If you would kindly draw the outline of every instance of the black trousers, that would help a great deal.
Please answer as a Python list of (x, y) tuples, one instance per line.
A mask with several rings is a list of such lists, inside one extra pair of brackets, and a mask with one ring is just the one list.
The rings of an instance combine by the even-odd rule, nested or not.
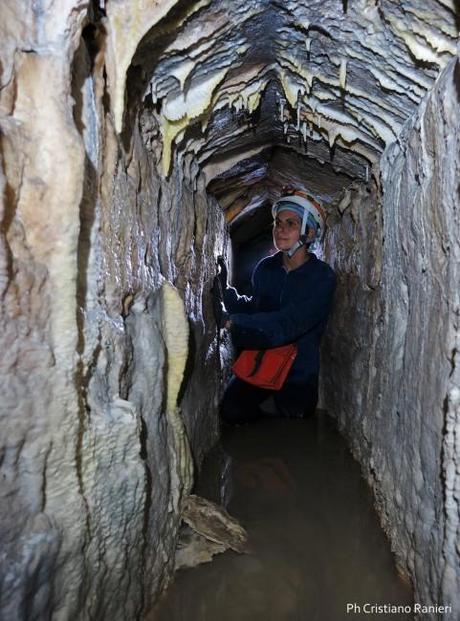
[(273, 397), (277, 413), (281, 417), (304, 418), (314, 414), (318, 399), (318, 378), (314, 377), (309, 382), (300, 384), (291, 384), (287, 382), (280, 391), (267, 390), (253, 386), (235, 377), (232, 377), (222, 399), (221, 408), (221, 417), (227, 424), (235, 424), (255, 421), (261, 418), (270, 416), (259, 407), (268, 397)]

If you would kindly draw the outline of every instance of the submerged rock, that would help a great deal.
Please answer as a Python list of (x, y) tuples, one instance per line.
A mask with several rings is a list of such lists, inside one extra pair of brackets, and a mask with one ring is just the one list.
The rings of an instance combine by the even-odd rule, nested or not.
[(175, 558), (175, 571), (184, 568), (191, 568), (204, 563), (210, 562), (216, 554), (225, 552), (228, 548), (223, 544), (212, 541), (201, 535), (186, 525), (181, 531)]
[(220, 544), (237, 552), (242, 553), (247, 552), (247, 533), (236, 520), (229, 515), (222, 507), (210, 501), (195, 495), (190, 495), (184, 502), (182, 517), (184, 521), (195, 531), (210, 541)]

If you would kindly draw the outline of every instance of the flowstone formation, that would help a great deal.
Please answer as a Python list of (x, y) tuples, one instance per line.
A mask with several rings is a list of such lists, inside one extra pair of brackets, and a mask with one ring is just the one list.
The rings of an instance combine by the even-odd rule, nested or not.
[(218, 435), (217, 409), (225, 346), (216, 335), (209, 296), (216, 256), (227, 253), (226, 219), (241, 245), (269, 223), (269, 204), (287, 182), (306, 186), (328, 206), (330, 230), (323, 252), (339, 274), (338, 310), (330, 326), (323, 400), (342, 425), (375, 491), (378, 509), (402, 570), (413, 580), (417, 599), (459, 606), (459, 499), (458, 242), (458, 6), (454, 0), (285, 0), (60, 0), (36, 2), (4, 0), (0, 8), (0, 170), (1, 436), (2, 499), (0, 511), (2, 555), (1, 616), (10, 619), (134, 619), (143, 616), (172, 576), (182, 509), (193, 484), (192, 473)]
[[(342, 162), (348, 174), (365, 179), (372, 175), (359, 157), (353, 165), (353, 154), (364, 156), (369, 166), (377, 162), (384, 148), (395, 140), (405, 122), (415, 111), (422, 97), (431, 86), (439, 71), (456, 52), (457, 31), (454, 4), (431, 0), (421, 6), (375, 0), (350, 2), (348, 7), (336, 0), (276, 3), (268, 0), (227, 2), (221, 1), (198, 3), (200, 12), (182, 15), (176, 24), (158, 28), (157, 37), (143, 39), (133, 61), (149, 73), (145, 96), (158, 107), (164, 148), (162, 158), (164, 171), (169, 170), (172, 147), (188, 141), (186, 149), (196, 149), (199, 163), (206, 164), (214, 153), (242, 158), (241, 138), (249, 151), (254, 151), (259, 141), (271, 145), (283, 139), (307, 145), (317, 159), (329, 159), (329, 150), (335, 148), (352, 160)], [(257, 115), (264, 90), (272, 82), (278, 85), (278, 100), (271, 104), (271, 114)], [(206, 140), (187, 140), (186, 131), (190, 125), (199, 125), (206, 134)], [(259, 140), (243, 138), (250, 125), (255, 127)], [(176, 36), (170, 37), (173, 26), (179, 27)], [(232, 145), (238, 146), (238, 153), (232, 153)], [(336, 158), (339, 168), (341, 158), (337, 152)]]

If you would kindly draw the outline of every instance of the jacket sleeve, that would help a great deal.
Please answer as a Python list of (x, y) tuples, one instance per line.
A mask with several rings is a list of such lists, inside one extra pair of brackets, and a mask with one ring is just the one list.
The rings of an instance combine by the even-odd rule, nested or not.
[(321, 322), (327, 319), (331, 306), (337, 278), (332, 270), (325, 273), (314, 288), (302, 296), (299, 296), (299, 300), (290, 304), (278, 311), (272, 312), (257, 312), (250, 315), (243, 313), (231, 314), (231, 335), (235, 346), (243, 348), (263, 349), (275, 347), (294, 342)]

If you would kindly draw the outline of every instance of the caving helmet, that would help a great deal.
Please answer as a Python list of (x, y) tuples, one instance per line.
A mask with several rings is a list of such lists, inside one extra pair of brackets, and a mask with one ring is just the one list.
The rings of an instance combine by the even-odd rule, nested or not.
[[(290, 188), (283, 188), (283, 196), (274, 203), (272, 209), (272, 215), (274, 220), (281, 211), (287, 210), (294, 211), (301, 219), (301, 228), (299, 240), (285, 253), (290, 257), (303, 245), (310, 243), (316, 240), (321, 240), (325, 230), (326, 215), (324, 210), (317, 200), (303, 191), (297, 190)], [(311, 227), (315, 231), (315, 235), (314, 239), (308, 239), (307, 232)]]

